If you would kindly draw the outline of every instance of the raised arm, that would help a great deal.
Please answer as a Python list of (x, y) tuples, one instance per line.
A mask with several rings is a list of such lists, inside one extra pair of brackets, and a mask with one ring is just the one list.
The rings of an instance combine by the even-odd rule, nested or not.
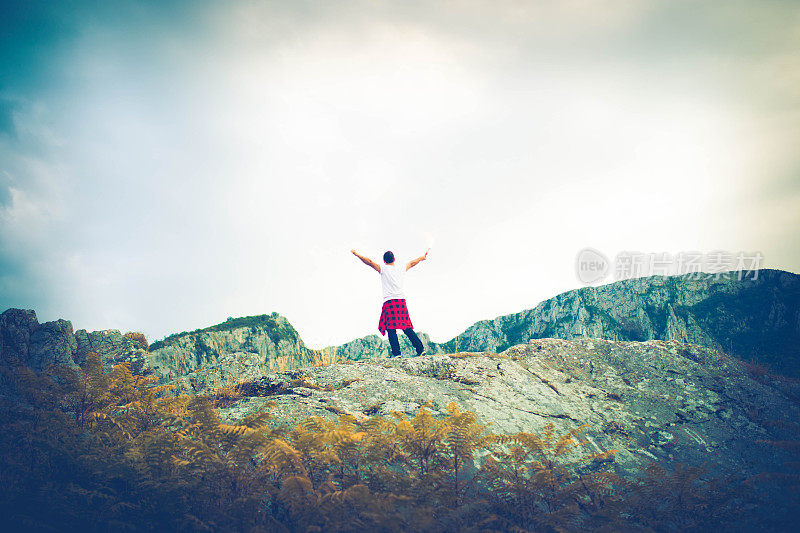
[(425, 253), (425, 254), (409, 262), (406, 266), (406, 271), (415, 266), (422, 261), (426, 260), (428, 254), (430, 249), (428, 249)]
[(380, 273), (381, 271), (380, 266), (368, 258), (363, 256), (359, 254), (354, 250), (350, 251), (357, 257), (365, 264), (376, 270), (376, 271)]

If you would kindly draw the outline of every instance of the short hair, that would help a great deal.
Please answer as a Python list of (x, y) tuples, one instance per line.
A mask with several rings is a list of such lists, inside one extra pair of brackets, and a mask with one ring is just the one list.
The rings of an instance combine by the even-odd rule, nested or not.
[(390, 251), (388, 251), (384, 253), (383, 258), (385, 263), (389, 264), (393, 263), (395, 259), (394, 254)]

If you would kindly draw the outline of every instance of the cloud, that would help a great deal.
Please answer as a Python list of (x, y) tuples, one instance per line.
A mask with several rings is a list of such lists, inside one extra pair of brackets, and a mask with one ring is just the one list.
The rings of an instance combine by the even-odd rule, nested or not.
[(13, 116), (17, 104), (12, 99), (0, 97), (0, 136), (15, 137), (16, 133)]
[(141, 329), (152, 339), (242, 315), (276, 311), (287, 315), (312, 347), (341, 342), (377, 329), (378, 280), (348, 255), (353, 246), (377, 259), (388, 247), (407, 259), (422, 252), (432, 237), (436, 243), (429, 260), (408, 279), (409, 298), (421, 329), (444, 341), (478, 319), (519, 310), (576, 285), (572, 262), (579, 249), (591, 245), (611, 256), (620, 249), (675, 253), (685, 249), (760, 246), (773, 266), (800, 270), (794, 227), (798, 168), (797, 8), (789, 3), (617, 2), (238, 2), (218, 4), (128, 2), (76, 4), (68, 9), (49, 4), (28, 11), (14, 5), (0, 58), (5, 83), (0, 105), (0, 304), (37, 308), (41, 319), (71, 318), (77, 327)]

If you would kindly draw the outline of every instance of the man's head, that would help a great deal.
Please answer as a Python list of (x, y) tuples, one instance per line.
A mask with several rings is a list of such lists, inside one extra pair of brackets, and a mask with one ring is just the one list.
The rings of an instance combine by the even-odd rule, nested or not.
[(390, 251), (384, 252), (383, 259), (386, 264), (391, 264), (393, 263), (395, 259), (393, 253)]

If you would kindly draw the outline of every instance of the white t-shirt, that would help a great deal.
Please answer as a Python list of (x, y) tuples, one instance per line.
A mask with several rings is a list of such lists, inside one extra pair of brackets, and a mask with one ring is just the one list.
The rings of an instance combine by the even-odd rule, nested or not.
[(380, 265), (381, 271), (380, 271), (383, 294), (383, 302), (393, 299), (404, 299), (403, 282), (403, 276), (405, 271), (404, 266), (398, 266), (396, 258), (394, 264), (384, 264)]

